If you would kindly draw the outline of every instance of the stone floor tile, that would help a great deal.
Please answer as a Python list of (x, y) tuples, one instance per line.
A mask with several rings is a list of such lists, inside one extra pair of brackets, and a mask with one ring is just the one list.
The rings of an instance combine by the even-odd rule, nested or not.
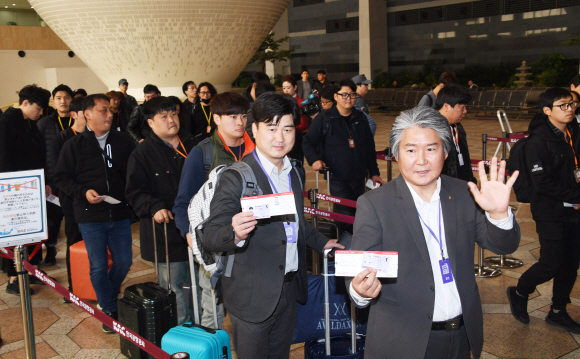
[(520, 223), (520, 229), (523, 237), (524, 236), (529, 237), (537, 239), (538, 235), (535, 228), (535, 222), (530, 222), (526, 223)]
[(116, 357), (120, 353), (118, 349), (82, 349), (72, 358), (77, 359), (108, 359)]
[(83, 319), (89, 316), (89, 314), (75, 305), (71, 303), (72, 304), (65, 304), (62, 302), (56, 301), (49, 309), (59, 317), (62, 318)]
[(53, 335), (43, 334), (42, 337), (46, 342), (50, 344), (53, 349), (57, 352), (57, 354), (64, 358), (71, 358), (82, 348), (78, 345), (65, 334)]
[[(0, 355), (3, 355), (4, 353), (8, 353), (25, 347), (24, 340), (20, 340), (9, 344), (5, 344), (1, 347), (0, 348)], [(35, 345), (39, 345), (37, 344), (42, 343), (45, 341), (39, 336), (35, 336)]]
[(83, 318), (60, 318), (60, 319), (44, 331), (43, 334), (61, 335), (68, 334), (72, 330), (79, 324), (82, 322)]
[(502, 359), (492, 354), (488, 353), (484, 351), (481, 354), (481, 359)]
[(580, 359), (580, 349), (577, 349), (561, 357), (561, 359)]
[(155, 269), (149, 266), (149, 268), (138, 271), (136, 271), (132, 273), (130, 272), (127, 276), (126, 278), (137, 278), (152, 274), (155, 274)]
[(83, 349), (119, 349), (119, 334), (107, 334), (102, 331), (102, 323), (92, 317), (85, 319), (70, 332), (68, 334), (69, 338), (70, 338)]
[(509, 304), (482, 304), (482, 307), (483, 313), (490, 314), (507, 314), (511, 313)]
[(134, 261), (134, 262), (130, 269), (129, 274), (131, 274), (145, 270), (150, 269), (152, 269), (152, 266), (147, 264), (140, 261)]
[[(51, 358), (59, 354), (53, 350), (50, 345), (45, 342), (43, 342), (36, 345), (35, 346), (36, 359), (46, 359)], [(2, 355), (2, 359), (21, 359), (26, 357), (26, 352), (25, 347), (17, 350), (3, 354)]]
[[(511, 314), (484, 314), (484, 351), (503, 358), (541, 358), (545, 359), (558, 358), (580, 347), (568, 332), (559, 328), (555, 328), (541, 320), (532, 317), (529, 325), (524, 325), (515, 321)], [(551, 340), (545, 340), (548, 336)], [(537, 344), (542, 342), (542, 346)]]
[(509, 286), (513, 286), (517, 285), (517, 280), (509, 277), (505, 275), (500, 276), (495, 278), (486, 278), (476, 279), (479, 286), (479, 290), (482, 302), (482, 303), (497, 304), (509, 304), (507, 296), (506, 291)]
[[(16, 342), (24, 339), (22, 317), (22, 313), (20, 308), (12, 308), (2, 311), (0, 314), (1, 318), (0, 323), (2, 338), (6, 344)], [(32, 312), (33, 314), (34, 333), (37, 335), (41, 333), (59, 319), (54, 313), (47, 308), (33, 308)]]

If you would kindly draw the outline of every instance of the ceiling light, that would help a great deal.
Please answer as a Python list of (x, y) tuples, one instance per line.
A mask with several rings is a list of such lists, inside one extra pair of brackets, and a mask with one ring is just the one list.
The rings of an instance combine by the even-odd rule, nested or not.
[(12, 6), (15, 6), (15, 4), (12, 4)]

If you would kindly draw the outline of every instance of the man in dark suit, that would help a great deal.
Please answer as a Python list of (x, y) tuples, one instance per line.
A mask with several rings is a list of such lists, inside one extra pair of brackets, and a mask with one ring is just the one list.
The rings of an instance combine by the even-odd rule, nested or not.
[(210, 207), (211, 214), (203, 236), (204, 247), (210, 251), (220, 252), (236, 251), (232, 274), (222, 278), (224, 304), (229, 314), (233, 329), (233, 339), (238, 358), (288, 358), (296, 319), (296, 302), (305, 303), (307, 299), (306, 245), (320, 252), (324, 249), (336, 247), (343, 248), (333, 240), (329, 240), (310, 226), (304, 218), (302, 188), (304, 173), (301, 166), (294, 167), (286, 155), (294, 145), (295, 127), (300, 119), (297, 102), (291, 97), (273, 93), (266, 93), (256, 99), (251, 109), (255, 122), (252, 127), (256, 143), (256, 150), (241, 161), (249, 165), (255, 174), (258, 185), (265, 194), (293, 192), (296, 210), (292, 215), (278, 216), (256, 220), (253, 212), (241, 212), (240, 195), (242, 191), (242, 181), (236, 171), (225, 171), (222, 175)]
[(519, 244), (520, 234), (518, 225), (508, 206), (511, 188), (517, 177), (516, 172), (504, 185), (505, 161), (498, 166), (497, 159), (493, 158), (488, 181), (482, 163), (479, 163), (481, 190), (475, 184), (441, 175), (443, 164), (452, 144), (451, 134), (446, 119), (431, 108), (420, 106), (398, 115), (390, 135), (390, 142), (402, 174), (395, 180), (360, 197), (358, 201), (352, 249), (368, 251), (397, 251), (399, 256), (397, 278), (376, 278), (376, 270), (365, 269), (349, 282), (351, 297), (357, 306), (367, 306), (372, 300), (364, 358), (470, 358), (470, 351), (474, 358), (480, 358), (483, 342), (483, 317), (479, 293), (473, 272), (473, 256), (475, 243), (498, 254), (513, 252)]
[(301, 74), (301, 80), (297, 81), (297, 88), (296, 92), (301, 99), (306, 100), (309, 98), (310, 92), (313, 88), (314, 90), (314, 85), (313, 81), (309, 79), (309, 71), (307, 70), (303, 70)]

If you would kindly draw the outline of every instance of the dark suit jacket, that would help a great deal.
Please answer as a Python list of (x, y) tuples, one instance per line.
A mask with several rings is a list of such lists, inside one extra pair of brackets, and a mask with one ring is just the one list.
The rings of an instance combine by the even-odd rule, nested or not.
[[(399, 255), (397, 279), (382, 279), (383, 286), (379, 297), (371, 303), (365, 351), (365, 358), (424, 358), (431, 328), (435, 297), (435, 283), (432, 270), (425, 238), (411, 193), (402, 176), (377, 189), (367, 193), (358, 199), (352, 250), (397, 251)], [(475, 243), (498, 254), (511, 253), (517, 249), (520, 237), (519, 227), (514, 218), (513, 230), (502, 230), (490, 223), (474, 201), (465, 182), (443, 175), (440, 194), (447, 247), (453, 275), (460, 297), (465, 325), (473, 357), (480, 358), (483, 342), (483, 319), (481, 302), (473, 270)]]
[[(203, 243), (207, 250), (216, 252), (236, 250), (232, 276), (222, 278), (224, 304), (228, 312), (246, 321), (257, 323), (266, 320), (274, 312), (281, 294), (285, 272), (286, 256), (286, 236), (281, 218), (259, 219), (256, 228), (250, 235), (241, 249), (234, 244), (235, 237), (231, 223), (233, 216), (241, 212), (240, 196), (242, 192), (242, 180), (236, 171), (225, 171), (221, 177), (210, 207), (210, 217), (204, 230)], [(292, 282), (295, 287), (298, 302), (305, 303), (307, 299), (306, 245), (321, 253), (329, 239), (312, 228), (303, 215), (304, 201), (299, 179), (294, 168), (291, 173), (293, 191), (299, 218), (299, 234), (297, 243), (299, 264), (297, 272)], [(242, 160), (250, 165), (264, 194), (273, 194), (268, 179), (253, 156), (249, 155)]]
[(461, 123), (457, 123), (457, 127), (459, 146), (464, 161), (464, 165), (460, 167), (459, 163), (458, 154), (455, 145), (454, 139), (452, 139), (449, 153), (447, 158), (445, 161), (442, 173), (451, 177), (458, 178), (466, 181), (470, 181), (476, 184), (478, 183), (476, 178), (474, 177), (471, 165), (471, 160), (465, 131)]
[[(296, 92), (300, 98), (301, 97), (304, 100), (308, 99), (308, 96), (303, 96), (304, 85), (304, 81), (302, 80), (298, 80), (297, 83), (297, 88)], [(310, 88), (311, 90), (314, 89), (314, 83), (313, 81), (309, 79), (308, 82), (310, 84)]]

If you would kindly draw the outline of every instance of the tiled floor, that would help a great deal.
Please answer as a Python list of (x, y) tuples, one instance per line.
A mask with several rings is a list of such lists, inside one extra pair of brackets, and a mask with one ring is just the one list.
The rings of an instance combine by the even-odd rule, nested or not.
[[(539, 253), (539, 243), (528, 205), (516, 203), (514, 196), (512, 204), (517, 208), (516, 215), (522, 230), (522, 239), (519, 249), (512, 255), (525, 263), (524, 267), (503, 271), (503, 276), (487, 279), (478, 279), (483, 304), (484, 320), (484, 358), (580, 358), (580, 336), (549, 325), (544, 320), (550, 304), (552, 282), (541, 285), (529, 301), (531, 324), (524, 326), (512, 318), (505, 293), (508, 286), (515, 284), (521, 273), (537, 260)], [(72, 304), (64, 304), (61, 297), (48, 287), (33, 285), (37, 292), (32, 299), (37, 358), (125, 358), (119, 352), (119, 336), (103, 334), (100, 323)], [(5, 292), (7, 277), (0, 273), (0, 326), (5, 345), (0, 348), (0, 358), (25, 358), (19, 297)], [(467, 133), (472, 159), (480, 159), (482, 155), (481, 133), (500, 137), (500, 128), (496, 118), (470, 115), (463, 123)], [(139, 253), (139, 228), (134, 225), (134, 264), (123, 286), (155, 279), (151, 263), (142, 260)], [(379, 124), (376, 138), (377, 150), (384, 149), (388, 144), (388, 133), (395, 117), (377, 113), (372, 114)], [(67, 281), (64, 258), (65, 240), (62, 234), (58, 245), (57, 266), (42, 268), (64, 285)], [(577, 283), (572, 293), (572, 304), (568, 307), (573, 319), (580, 320), (580, 284)], [(529, 120), (512, 121), (513, 131), (526, 130)], [(297, 345), (291, 353), (291, 358), (303, 358), (303, 346)], [(306, 187), (315, 187), (314, 175), (310, 170)], [(386, 179), (386, 162), (382, 161), (380, 166), (383, 179)], [(496, 144), (489, 143), (488, 158), (494, 154)], [(397, 164), (393, 164), (393, 177), (398, 176)], [(231, 325), (226, 320), (226, 330), (231, 330)], [(322, 191), (326, 191), (326, 184), (321, 182)], [(492, 254), (486, 252), (486, 257)]]

